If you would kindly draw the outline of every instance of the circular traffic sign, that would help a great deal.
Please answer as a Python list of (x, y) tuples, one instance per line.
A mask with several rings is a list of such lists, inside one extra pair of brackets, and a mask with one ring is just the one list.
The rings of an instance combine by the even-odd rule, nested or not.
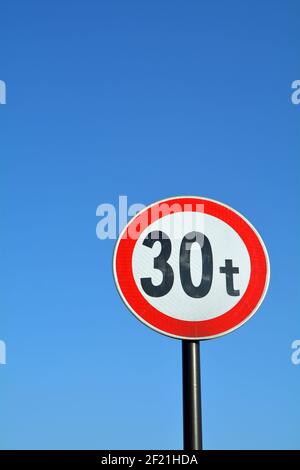
[(221, 336), (234, 330), (246, 322), (256, 311), (262, 302), (268, 287), (270, 270), (267, 251), (261, 237), (255, 229), (243, 216), (233, 209), (219, 202), (204, 198), (188, 196), (171, 198), (159, 201), (147, 207), (132, 218), (121, 234), (117, 242), (114, 255), (114, 277), (119, 292), (126, 305), (137, 318), (152, 329), (169, 336), (182, 339), (207, 339)]

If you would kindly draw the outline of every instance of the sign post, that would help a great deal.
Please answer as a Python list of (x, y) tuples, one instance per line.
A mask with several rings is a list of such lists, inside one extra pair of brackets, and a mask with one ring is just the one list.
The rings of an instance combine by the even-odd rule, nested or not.
[(258, 232), (243, 216), (233, 209), (217, 201), (193, 196), (169, 198), (150, 205), (133, 217), (121, 234), (116, 245), (113, 262), (115, 282), (122, 299), (130, 310), (140, 321), (159, 333), (182, 340), (184, 450), (197, 450), (202, 448), (201, 404), (200, 383), (200, 340), (215, 338), (236, 330), (251, 318), (262, 303), (268, 287), (270, 271), (267, 250)]
[(200, 346), (199, 341), (182, 340), (182, 372), (183, 394), (183, 436), (184, 450), (202, 450), (202, 424), (201, 401), (201, 390), (200, 367)]

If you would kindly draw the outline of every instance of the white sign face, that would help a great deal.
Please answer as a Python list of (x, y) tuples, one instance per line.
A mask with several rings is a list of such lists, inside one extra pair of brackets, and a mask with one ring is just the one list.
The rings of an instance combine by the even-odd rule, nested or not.
[[(195, 321), (205, 320), (214, 318), (225, 313), (237, 303), (245, 292), (249, 282), (251, 268), (249, 255), (246, 246), (238, 234), (227, 224), (219, 219), (203, 213), (183, 212), (169, 215), (153, 223), (142, 233), (135, 246), (132, 261), (133, 274), (136, 284), (151, 305), (157, 309), (174, 318)], [(211, 280), (211, 286), (209, 292), (199, 300), (195, 289), (195, 295), (188, 295), (182, 285), (182, 276), (180, 276), (180, 253), (183, 237), (189, 233), (198, 233), (198, 240), (194, 242), (189, 241), (190, 254), (187, 268), (190, 272), (190, 280), (185, 279), (184, 283), (190, 282), (192, 286), (200, 286), (203, 275), (209, 275), (203, 271), (202, 249), (204, 238), (201, 234), (205, 234), (211, 246), (212, 256), (211, 263), (212, 267)], [(158, 297), (151, 296), (143, 289), (141, 280), (150, 277), (155, 286), (161, 285), (163, 278), (163, 272), (154, 268), (154, 259), (160, 256), (162, 248), (158, 240), (151, 249), (144, 244), (144, 240), (152, 233), (159, 230), (167, 235), (172, 242), (172, 249), (168, 262), (173, 269), (174, 279), (172, 288), (165, 295)], [(229, 259), (233, 267), (226, 270), (225, 259)], [(185, 234), (182, 234), (182, 227), (184, 227)], [(223, 267), (224, 273), (219, 269)], [(232, 290), (228, 293), (230, 285)]]
[[(120, 236), (116, 248), (114, 260), (114, 270), (117, 285), (123, 299), (132, 312), (144, 323), (156, 330), (167, 335), (184, 339), (203, 339), (219, 336), (235, 329), (249, 319), (256, 310), (264, 297), (269, 282), (269, 263), (267, 253), (263, 243), (257, 232), (242, 216), (232, 209), (214, 201), (193, 197), (183, 197), (161, 201), (142, 211), (133, 218)], [(132, 229), (138, 226), (142, 229), (137, 234)]]

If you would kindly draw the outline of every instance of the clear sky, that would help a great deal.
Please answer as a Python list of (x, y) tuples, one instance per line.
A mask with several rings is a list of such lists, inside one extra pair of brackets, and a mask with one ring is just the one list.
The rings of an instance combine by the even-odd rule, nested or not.
[(7, 344), (7, 364), (0, 366), (0, 447), (4, 449), (177, 449), (182, 447), (181, 394), (181, 342), (158, 334), (138, 322), (124, 306), (115, 288), (111, 270), (114, 241), (96, 238), (96, 207), (103, 202), (117, 204), (119, 195), (127, 195), (130, 203), (148, 203), (173, 195), (198, 195), (220, 200), (244, 214), (261, 233), (271, 257), (271, 281), (268, 294), (258, 313), (238, 331), (201, 345), (204, 448), (209, 449), (300, 448), (300, 367), (291, 363), (291, 342), (300, 338), (299, 289), (299, 108), (291, 103), (291, 83), (300, 77), (299, 59), (300, 41), (300, 4), (298, 0), (233, 1), (134, 0), (40, 1), (3, 0), (1, 4), (1, 32), (0, 78), (7, 84), (7, 105), (0, 105), (1, 201), (1, 289), (0, 338)]

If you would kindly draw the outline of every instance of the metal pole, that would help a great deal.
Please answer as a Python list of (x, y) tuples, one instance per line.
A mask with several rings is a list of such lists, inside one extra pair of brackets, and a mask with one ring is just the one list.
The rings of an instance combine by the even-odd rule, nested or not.
[(200, 346), (199, 341), (187, 340), (182, 340), (182, 368), (183, 390), (183, 423), (184, 445), (184, 450), (202, 450), (202, 427), (201, 404), (200, 364)]

